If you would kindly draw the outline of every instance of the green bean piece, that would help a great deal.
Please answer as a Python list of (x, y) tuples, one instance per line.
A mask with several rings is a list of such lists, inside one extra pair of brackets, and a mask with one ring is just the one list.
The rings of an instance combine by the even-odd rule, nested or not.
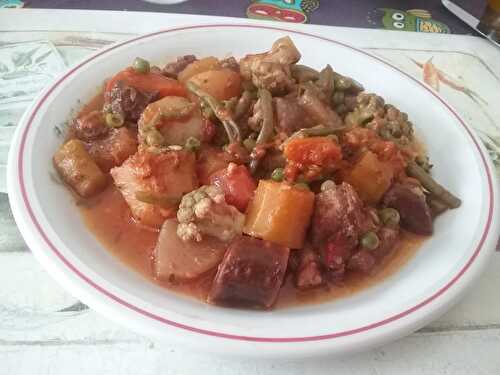
[(200, 140), (199, 140), (195, 137), (190, 136), (186, 141), (185, 144), (185, 149), (186, 149), (193, 152), (198, 150), (200, 148), (201, 144)]
[(301, 138), (314, 137), (318, 137), (334, 135), (346, 129), (346, 127), (338, 128), (334, 129), (326, 127), (323, 125), (319, 125), (309, 128), (303, 128), (299, 130), (294, 133), (283, 142), (282, 147), (285, 147), (287, 143), (294, 139)]
[(241, 143), (241, 136), (240, 131), (238, 126), (231, 117), (228, 111), (224, 107), (218, 100), (201, 89), (197, 85), (192, 82), (188, 81), (186, 86), (190, 92), (197, 96), (211, 108), (215, 116), (220, 120), (223, 125), (228, 137), (230, 143)]
[(334, 72), (331, 66), (327, 65), (319, 74), (318, 81), (317, 79), (316, 85), (324, 92), (328, 99), (332, 96), (335, 87), (334, 78)]
[[(274, 119), (272, 99), (272, 95), (268, 90), (264, 89), (259, 89), (258, 93), (260, 102), (260, 106), (262, 113), (262, 126), (256, 141), (256, 146), (264, 144), (270, 141), (273, 135), (274, 129)], [(260, 160), (255, 158), (250, 161), (250, 169), (253, 174), (256, 171)]]
[(407, 166), (406, 171), (409, 176), (418, 179), (422, 186), (437, 198), (444, 203), (450, 208), (458, 208), (461, 204), (461, 200), (446, 189), (434, 180), (423, 168), (419, 166), (414, 162), (409, 162)]
[(325, 180), (321, 185), (320, 190), (323, 192), (329, 190), (334, 189), (336, 186), (335, 182), (331, 180)]
[(140, 201), (146, 203), (159, 206), (165, 208), (171, 208), (175, 206), (179, 203), (179, 199), (159, 195), (151, 192), (143, 191), (137, 191), (135, 194), (135, 198)]
[(282, 168), (275, 168), (271, 175), (271, 179), (277, 182), (279, 182), (283, 181), (284, 177), (284, 169)]
[(448, 206), (439, 200), (434, 198), (435, 197), (428, 197), (427, 202), (431, 211), (433, 217), (435, 217), (448, 210)]
[(336, 91), (333, 93), (332, 100), (335, 105), (339, 105), (344, 103), (345, 93), (342, 91)]
[(400, 215), (398, 211), (396, 209), (392, 208), (385, 208), (379, 211), (379, 217), (383, 224), (389, 226), (396, 226), (399, 224), (400, 220)]
[(297, 64), (291, 66), (291, 73), (293, 78), (299, 83), (318, 80), (319, 76), (319, 72), (314, 69), (304, 65)]
[(124, 125), (124, 117), (119, 113), (112, 112), (108, 112), (105, 116), (105, 121), (108, 126), (114, 128), (118, 128)]
[(136, 57), (133, 63), (133, 69), (138, 73), (142, 74), (146, 74), (150, 72), (150, 63), (146, 60), (139, 57)]
[(380, 245), (380, 241), (375, 232), (369, 231), (362, 235), (360, 242), (362, 247), (368, 250), (374, 250)]
[(251, 105), (254, 98), (254, 94), (252, 92), (248, 91), (244, 91), (240, 98), (236, 104), (233, 115), (234, 119), (236, 120), (240, 119), (243, 115), (247, 113), (250, 108)]

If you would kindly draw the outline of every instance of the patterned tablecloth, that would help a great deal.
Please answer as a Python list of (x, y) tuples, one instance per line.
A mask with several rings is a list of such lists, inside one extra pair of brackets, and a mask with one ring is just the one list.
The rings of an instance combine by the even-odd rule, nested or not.
[[(74, 299), (55, 284), (34, 260), (21, 239), (11, 215), (6, 195), (0, 194), (0, 292), (0, 374), (29, 373), (117, 373), (149, 374), (155, 372), (171, 373), (238, 374), (259, 373), (296, 374), (336, 372), (354, 374), (375, 373), (438, 374), (500, 374), (500, 301), (497, 297), (500, 272), (500, 252), (494, 255), (490, 267), (472, 293), (453, 310), (421, 331), (397, 343), (350, 358), (317, 362), (255, 363), (248, 361), (228, 361), (185, 351), (140, 337), (104, 319)], [(107, 45), (152, 30), (179, 25), (220, 22), (253, 22), (233, 19), (208, 18), (175, 14), (42, 11), (24, 9), (20, 10), (0, 10), (0, 191), (5, 191), (5, 162), (11, 136), (23, 112), (39, 91), (63, 70)], [(500, 109), (498, 97), (500, 90), (500, 51), (483, 39), (462, 35), (436, 35), (300, 25), (293, 25), (298, 29), (329, 36), (364, 49), (390, 62), (411, 75), (429, 84), (451, 103), (478, 132), (496, 162), (500, 161)], [(31, 1), (30, 6), (93, 7), (110, 7), (111, 2)], [(171, 8), (179, 12), (193, 9), (209, 11), (203, 1), (192, 0)], [(330, 1), (322, 0), (319, 9), (309, 15), (311, 21), (322, 23), (319, 12), (329, 8), (333, 18), (335, 8), (330, 8)], [(119, 3), (132, 10), (138, 4), (150, 10), (158, 6), (130, 0)], [(242, 7), (239, 11), (244, 17), (247, 2), (236, 1), (229, 7), (222, 7), (223, 1), (212, 1), (223, 9), (236, 9), (236, 2)], [(460, 26), (445, 18), (438, 19), (457, 33)], [(418, 6), (417, 2), (407, 1), (409, 9)]]

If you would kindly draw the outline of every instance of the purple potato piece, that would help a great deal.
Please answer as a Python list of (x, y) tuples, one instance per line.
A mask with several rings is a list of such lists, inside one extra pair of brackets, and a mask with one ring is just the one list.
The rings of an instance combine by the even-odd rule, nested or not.
[(284, 278), (289, 256), (289, 249), (280, 245), (254, 238), (241, 236), (231, 243), (219, 267), (207, 299), (209, 303), (233, 307), (271, 308), (277, 297)]

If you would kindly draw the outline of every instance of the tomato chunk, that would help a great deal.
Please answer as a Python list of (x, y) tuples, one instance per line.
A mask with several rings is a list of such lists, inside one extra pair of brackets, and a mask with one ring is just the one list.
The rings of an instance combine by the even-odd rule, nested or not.
[(252, 198), (257, 185), (247, 169), (244, 165), (237, 165), (231, 162), (228, 167), (213, 174), (210, 179), (211, 183), (221, 188), (225, 194), (225, 198), (227, 203), (234, 206), (242, 212), (245, 212), (249, 202)]
[(342, 156), (340, 146), (330, 138), (326, 137), (310, 137), (308, 138), (303, 138), (293, 139), (288, 142), (285, 147), (284, 154), (288, 160), (305, 165), (315, 165), (328, 167), (340, 160)]
[(136, 72), (133, 68), (129, 67), (121, 71), (108, 81), (105, 88), (105, 92), (110, 92), (117, 82), (122, 81), (128, 85), (142, 91), (157, 91), (160, 98), (167, 96), (181, 96), (186, 97), (187, 93), (185, 87), (176, 80), (164, 76), (160, 74), (151, 72), (145, 74)]

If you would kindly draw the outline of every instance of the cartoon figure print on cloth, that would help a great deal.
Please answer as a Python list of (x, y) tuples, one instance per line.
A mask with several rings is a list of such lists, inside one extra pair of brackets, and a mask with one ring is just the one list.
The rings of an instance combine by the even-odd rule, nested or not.
[(253, 0), (246, 10), (247, 18), (270, 20), (297, 23), (306, 23), (308, 20), (308, 15), (318, 9), (320, 4), (320, 0)]
[(413, 9), (405, 11), (388, 8), (377, 8), (370, 12), (367, 18), (369, 23), (374, 24), (380, 27), (390, 30), (408, 31), (434, 33), (450, 33), (450, 28), (445, 24), (439, 21), (432, 19), (429, 11), (421, 9)]

